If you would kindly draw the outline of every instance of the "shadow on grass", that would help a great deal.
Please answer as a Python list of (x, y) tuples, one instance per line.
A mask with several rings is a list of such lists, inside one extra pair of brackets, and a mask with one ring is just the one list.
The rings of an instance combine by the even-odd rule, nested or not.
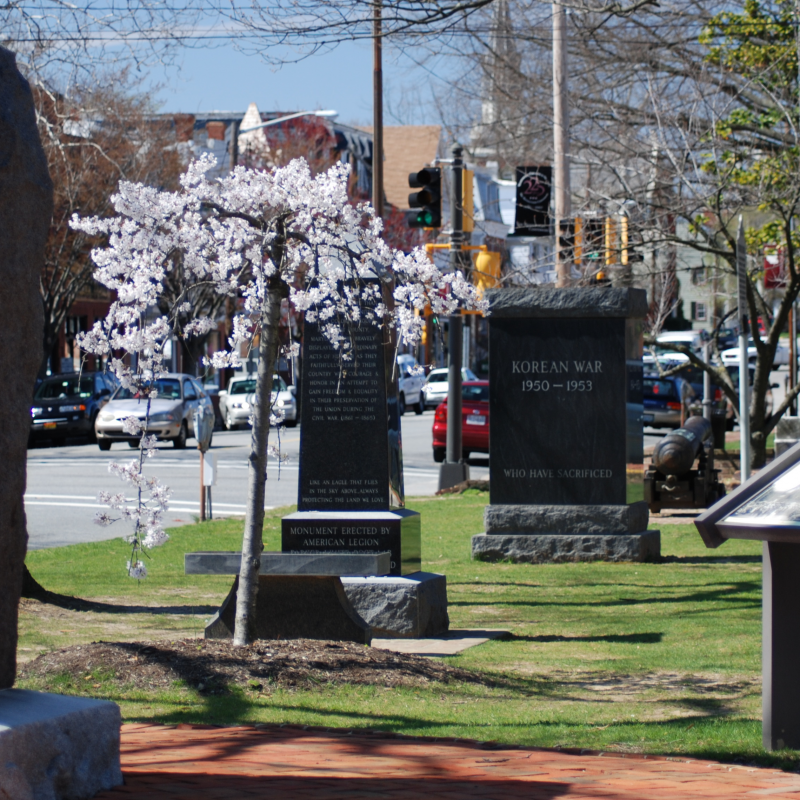
[(509, 640), (518, 641), (546, 643), (563, 642), (601, 642), (631, 644), (654, 644), (662, 642), (664, 634), (659, 632), (647, 632), (643, 633), (619, 634), (588, 635), (582, 636), (554, 635), (542, 635), (536, 636), (514, 635)]
[[(739, 608), (750, 607), (761, 607), (761, 580), (753, 581), (729, 582), (725, 581), (710, 585), (709, 589), (690, 592), (682, 595), (668, 595), (671, 589), (683, 588), (676, 584), (652, 586), (634, 584), (627, 586), (620, 584), (604, 587), (609, 591), (616, 589), (644, 590), (650, 588), (656, 592), (646, 596), (610, 598), (606, 596), (602, 597), (603, 606), (663, 605), (667, 604), (690, 603), (701, 604), (717, 602), (730, 603), (737, 603)], [(506, 599), (490, 600), (482, 597), (461, 601), (449, 600), (449, 606), (517, 606), (544, 607), (548, 606), (569, 607), (596, 606), (599, 600), (597, 596), (589, 597), (585, 600), (571, 601), (559, 598), (547, 601), (539, 598), (528, 600), (516, 600)], [(475, 584), (453, 584), (448, 587), (459, 585), (474, 588)], [(505, 584), (524, 589), (524, 585), (512, 584)], [(585, 589), (588, 585), (582, 584), (579, 588)], [(486, 582), (485, 586), (498, 585)]]
[(736, 556), (662, 556), (657, 563), (692, 564), (762, 564), (762, 555), (739, 555)]
[(92, 601), (52, 592), (48, 590), (43, 590), (34, 594), (25, 594), (24, 597), (61, 608), (74, 611), (113, 614), (142, 614), (165, 615), (209, 615), (218, 611), (219, 605), (171, 605), (165, 606), (129, 605)]

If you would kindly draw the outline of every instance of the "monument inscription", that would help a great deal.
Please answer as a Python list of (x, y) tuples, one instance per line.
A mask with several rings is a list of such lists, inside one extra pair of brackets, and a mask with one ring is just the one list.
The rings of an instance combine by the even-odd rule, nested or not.
[(611, 504), (626, 503), (627, 409), (629, 382), (625, 356), (626, 319), (564, 319), (502, 318), (491, 321), (490, 364), (493, 475), (491, 489), (492, 503)]
[[(383, 332), (374, 326), (365, 324), (351, 331), (356, 356), (349, 362), (340, 360), (340, 354), (320, 332), (317, 325), (307, 324), (305, 330), (301, 422), (300, 472), (298, 510), (334, 511), (339, 510), (379, 510), (402, 505), (400, 468), (399, 426), (387, 426), (387, 383), (385, 374)], [(369, 441), (369, 447), (360, 446)]]

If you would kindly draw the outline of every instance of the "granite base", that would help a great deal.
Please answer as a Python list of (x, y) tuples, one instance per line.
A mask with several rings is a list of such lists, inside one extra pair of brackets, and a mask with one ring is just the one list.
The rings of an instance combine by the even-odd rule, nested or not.
[(479, 534), (472, 537), (472, 557), (477, 560), (490, 561), (510, 561), (520, 563), (550, 563), (596, 561), (622, 562), (627, 561), (640, 562), (657, 560), (660, 555), (660, 531), (649, 530), (638, 533), (604, 534), (519, 534), (515, 535)]
[(87, 698), (72, 697), (15, 689), (8, 689), (0, 693), (0, 797), (16, 800), (82, 800), (123, 783), (120, 765), (120, 710), (115, 703)]
[(342, 578), (342, 584), (346, 595), (355, 610), (371, 628), (374, 637), (387, 638), (410, 638), (414, 639), (441, 635), (449, 630), (446, 576), (439, 574), (419, 572), (408, 576), (360, 577)]
[[(287, 576), (260, 575), (256, 606), (256, 638), (266, 640), (303, 638), (354, 642), (369, 644), (372, 636), (370, 627), (353, 608), (338, 577), (326, 576), (291, 575)], [(238, 582), (238, 576), (219, 610), (205, 627), (205, 639), (230, 639), (234, 635)]]
[(630, 534), (645, 531), (649, 522), (649, 509), (647, 503), (641, 501), (619, 505), (495, 504), (486, 505), (484, 512), (485, 533), (490, 534)]

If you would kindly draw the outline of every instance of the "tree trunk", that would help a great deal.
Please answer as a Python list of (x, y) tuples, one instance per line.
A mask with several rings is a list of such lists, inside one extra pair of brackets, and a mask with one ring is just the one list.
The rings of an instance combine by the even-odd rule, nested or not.
[(752, 432), (750, 437), (751, 445), (751, 469), (758, 469), (762, 467), (766, 464), (767, 452), (766, 441), (767, 443), (767, 437), (762, 430)]
[(268, 290), (266, 306), (262, 316), (259, 349), (259, 358), (249, 461), (247, 506), (237, 598), (234, 639), (234, 646), (246, 645), (255, 639), (255, 613), (259, 579), (260, 557), (263, 550), (263, 527), (266, 479), (268, 437), (270, 425), (272, 382), (279, 341), (278, 334), (282, 299), (288, 295), (288, 289), (282, 281), (275, 280)]

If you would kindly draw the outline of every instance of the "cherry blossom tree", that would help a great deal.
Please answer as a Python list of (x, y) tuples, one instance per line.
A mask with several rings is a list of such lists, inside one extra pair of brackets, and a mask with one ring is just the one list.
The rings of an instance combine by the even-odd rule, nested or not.
[[(111, 365), (123, 385), (148, 397), (154, 380), (165, 372), (162, 349), (172, 332), (176, 318), (192, 307), (192, 293), (212, 287), (223, 295), (243, 298), (243, 310), (235, 316), (228, 349), (214, 354), (207, 363), (216, 368), (237, 366), (243, 345), (258, 346), (259, 358), (253, 415), (248, 485), (234, 640), (240, 646), (253, 640), (262, 539), (270, 421), (278, 422), (271, 408), (272, 378), (279, 345), (278, 334), (282, 301), (286, 298), (320, 328), (345, 363), (356, 356), (350, 332), (359, 324), (394, 327), (399, 343), (415, 344), (420, 338), (424, 316), (418, 314), (429, 304), (437, 315), (448, 315), (461, 305), (481, 308), (474, 288), (460, 272), (441, 273), (420, 248), (407, 255), (388, 246), (381, 237), (382, 223), (368, 204), (349, 204), (347, 194), (348, 167), (338, 164), (314, 177), (303, 158), (268, 172), (238, 167), (226, 177), (210, 181), (206, 173), (214, 166), (213, 158), (205, 157), (188, 167), (177, 193), (124, 182), (112, 199), (116, 217), (73, 219), (75, 229), (107, 237), (108, 245), (94, 249), (95, 278), (118, 295), (106, 318), (81, 338), (86, 351), (111, 356)], [(139, 461), (117, 470), (147, 496), (149, 508), (127, 510), (135, 526), (130, 575), (142, 574), (137, 552), (163, 540), (160, 515), (168, 500), (165, 489), (147, 483), (141, 472), (145, 453), (154, 449), (146, 421), (130, 420), (131, 432), (142, 431)], [(156, 313), (166, 277), (179, 261), (185, 284), (169, 313)], [(203, 335), (215, 325), (214, 320), (200, 315), (182, 327), (182, 335)], [(134, 357), (128, 360), (113, 356), (121, 351)], [(118, 509), (124, 504), (114, 497)]]

